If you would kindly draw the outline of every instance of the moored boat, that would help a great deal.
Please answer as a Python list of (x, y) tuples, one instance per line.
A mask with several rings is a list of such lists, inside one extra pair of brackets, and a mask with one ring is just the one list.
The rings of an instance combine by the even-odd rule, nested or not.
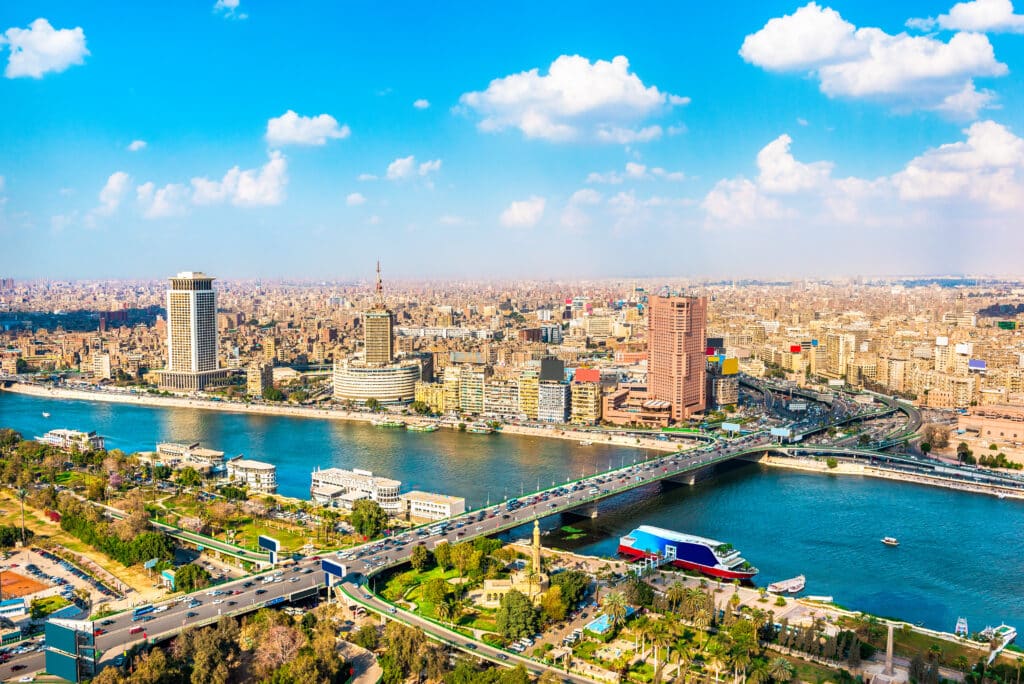
[(416, 432), (435, 432), (440, 428), (435, 424), (406, 424), (406, 430)]
[(673, 566), (697, 571), (715, 578), (749, 580), (759, 571), (740, 556), (740, 552), (727, 543), (652, 526), (642, 525), (619, 539), (618, 553), (635, 559), (666, 558)]
[(494, 429), (487, 425), (482, 423), (472, 423), (467, 427), (467, 431), (471, 433), (478, 434), (490, 434), (494, 432)]
[(803, 590), (805, 586), (806, 579), (803, 574), (793, 578), (772, 583), (767, 586), (767, 591), (771, 593), (796, 593)]
[(48, 412), (42, 412), (42, 417), (44, 418), (48, 418), (52, 415)]
[(590, 446), (594, 443), (593, 442), (589, 440), (583, 440), (579, 442), (580, 447), (581, 446)]
[(405, 423), (401, 420), (387, 419), (375, 419), (371, 421), (372, 426), (387, 428), (398, 428), (405, 427)]
[(883, 544), (890, 546), (899, 546), (899, 542), (897, 538), (889, 536), (886, 536), (881, 540)]

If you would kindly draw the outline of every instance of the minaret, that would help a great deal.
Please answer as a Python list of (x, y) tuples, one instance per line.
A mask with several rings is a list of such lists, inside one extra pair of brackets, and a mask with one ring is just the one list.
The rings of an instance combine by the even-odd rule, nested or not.
[(535, 521), (535, 525), (533, 533), (532, 562), (534, 573), (538, 575), (542, 573), (541, 562), (541, 543), (540, 536), (539, 521)]

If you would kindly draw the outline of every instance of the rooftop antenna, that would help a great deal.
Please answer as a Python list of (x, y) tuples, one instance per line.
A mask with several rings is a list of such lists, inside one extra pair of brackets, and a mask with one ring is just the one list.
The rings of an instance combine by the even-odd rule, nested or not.
[(383, 291), (380, 262), (378, 258), (376, 267), (377, 277), (375, 291), (376, 303), (379, 305), (383, 305)]

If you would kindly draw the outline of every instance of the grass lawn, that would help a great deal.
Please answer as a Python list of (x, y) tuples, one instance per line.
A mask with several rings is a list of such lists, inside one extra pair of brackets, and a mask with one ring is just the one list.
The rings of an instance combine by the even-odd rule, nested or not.
[(71, 602), (61, 596), (50, 596), (34, 600), (32, 606), (34, 613), (42, 616), (46, 616), (60, 609), (70, 605)]

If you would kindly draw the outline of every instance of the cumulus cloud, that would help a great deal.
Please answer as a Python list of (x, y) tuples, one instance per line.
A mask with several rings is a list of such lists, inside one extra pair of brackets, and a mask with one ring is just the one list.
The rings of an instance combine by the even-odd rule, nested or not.
[(151, 219), (163, 218), (185, 214), (188, 194), (187, 188), (180, 184), (170, 184), (157, 188), (153, 182), (148, 182), (136, 187), (137, 201), (144, 218)]
[(285, 158), (279, 151), (273, 151), (268, 162), (259, 169), (241, 170), (237, 165), (229, 170), (220, 181), (198, 177), (191, 179), (193, 203), (203, 205), (225, 202), (244, 207), (277, 205), (284, 201), (287, 182), (287, 163)]
[(584, 188), (573, 193), (562, 212), (560, 219), (561, 226), (570, 232), (581, 233), (591, 222), (591, 217), (583, 208), (589, 206), (595, 206), (601, 203), (603, 199), (601, 193), (589, 188)]
[(363, 182), (368, 182), (378, 180), (378, 176), (374, 174), (368, 173), (361, 173), (357, 178), (358, 181)]
[(385, 176), (390, 180), (401, 180), (410, 178), (417, 175), (423, 177), (440, 170), (442, 163), (441, 159), (436, 159), (423, 162), (417, 165), (414, 154), (410, 156), (396, 159), (388, 165)]
[(327, 114), (310, 117), (301, 116), (289, 109), (285, 114), (279, 117), (269, 119), (267, 124), (266, 139), (272, 145), (301, 145), (322, 146), (330, 139), (343, 139), (349, 137), (351, 131), (347, 125), (339, 125), (335, 118)]
[(532, 196), (526, 200), (514, 201), (500, 214), (500, 222), (503, 226), (511, 228), (527, 228), (536, 225), (542, 217), (545, 209), (546, 201), (543, 197)]
[(147, 142), (140, 139), (135, 139), (127, 146), (127, 150), (132, 152), (141, 151), (147, 147)]
[(4, 75), (10, 79), (21, 77), (41, 78), (44, 74), (52, 72), (59, 73), (74, 65), (81, 65), (90, 53), (86, 46), (84, 31), (81, 27), (70, 29), (55, 29), (45, 18), (38, 18), (26, 29), (14, 27), (8, 29), (0, 38), (0, 48), (9, 47), (10, 53)]
[(1001, 32), (1024, 33), (1024, 15), (1014, 13), (1014, 8), (1011, 0), (972, 0), (955, 4), (947, 14), (942, 14), (938, 18), (912, 19), (907, 22), (907, 27), (925, 31), (933, 29), (936, 25), (942, 29), (978, 32)]
[[(973, 77), (1002, 76), (1008, 73), (1006, 65), (996, 60), (993, 48), (987, 37), (977, 33), (956, 33), (947, 42), (928, 36), (892, 35), (873, 27), (857, 28), (832, 9), (811, 2), (792, 14), (771, 19), (762, 29), (746, 37), (739, 52), (746, 61), (770, 71), (809, 73), (818, 79), (821, 91), (830, 97), (870, 98), (888, 103), (899, 109), (919, 108), (940, 110), (961, 116), (976, 115), (977, 109), (989, 101), (950, 98), (973, 84)], [(966, 109), (954, 111), (956, 104), (962, 104)]]
[(116, 212), (119, 207), (124, 196), (129, 189), (131, 181), (129, 174), (122, 171), (118, 171), (110, 175), (104, 186), (99, 193), (99, 199), (100, 205), (94, 211), (95, 214), (108, 216)]
[(346, 198), (346, 202), (347, 206), (360, 206), (366, 202), (365, 196), (358, 192), (354, 192), (349, 194)]
[(587, 139), (613, 143), (645, 142), (662, 136), (661, 126), (635, 127), (646, 118), (669, 111), (673, 107), (687, 104), (689, 99), (660, 91), (656, 86), (647, 86), (630, 70), (628, 58), (619, 55), (610, 61), (602, 60), (591, 61), (578, 55), (561, 55), (551, 63), (545, 76), (535, 69), (492, 80), (486, 90), (466, 93), (459, 98), (461, 107), (480, 116), (479, 129), (486, 132), (496, 132), (512, 128), (519, 129), (525, 137), (558, 142)]
[(967, 140), (943, 145), (912, 159), (903, 171), (893, 176), (892, 180), (902, 199), (923, 200), (965, 198), (998, 210), (1024, 208), (1024, 140), (1002, 125), (992, 121), (975, 122), (965, 132)]
[(790, 152), (791, 136), (783, 134), (763, 148), (757, 155), (757, 163), (759, 170), (758, 184), (767, 192), (790, 193), (818, 187), (829, 178), (833, 166), (831, 162), (823, 161), (806, 164), (797, 161)]
[(217, 0), (213, 8), (214, 13), (222, 14), (226, 18), (244, 20), (248, 18), (247, 13), (239, 12), (240, 0)]
[(721, 179), (705, 197), (701, 205), (710, 221), (719, 224), (737, 225), (754, 223), (767, 220), (773, 220), (781, 217), (786, 213), (778, 201), (764, 194), (755, 183), (745, 178)]
[(430, 102), (426, 99), (420, 99), (415, 100), (413, 104), (414, 108), (422, 110), (430, 107)]
[(681, 181), (685, 179), (685, 174), (680, 171), (668, 171), (661, 167), (655, 167), (649, 168), (645, 165), (634, 162), (626, 162), (624, 172), (610, 171), (602, 173), (592, 171), (586, 178), (587, 184), (620, 184), (626, 180), (645, 180), (658, 179), (670, 181)]

